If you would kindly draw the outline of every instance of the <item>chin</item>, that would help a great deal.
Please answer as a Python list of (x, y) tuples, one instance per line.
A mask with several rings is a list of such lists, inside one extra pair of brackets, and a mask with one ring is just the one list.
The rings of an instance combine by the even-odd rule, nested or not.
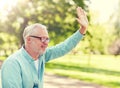
[(38, 52), (41, 54), (39, 55), (43, 55), (45, 52), (45, 50), (43, 51)]

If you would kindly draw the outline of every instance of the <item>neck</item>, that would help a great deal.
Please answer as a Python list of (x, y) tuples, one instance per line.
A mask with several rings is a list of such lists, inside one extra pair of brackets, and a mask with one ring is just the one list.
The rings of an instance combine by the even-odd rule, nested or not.
[(26, 47), (25, 48), (25, 49), (34, 60), (37, 60), (39, 56), (39, 55), (40, 54), (33, 51), (29, 49), (31, 48)]

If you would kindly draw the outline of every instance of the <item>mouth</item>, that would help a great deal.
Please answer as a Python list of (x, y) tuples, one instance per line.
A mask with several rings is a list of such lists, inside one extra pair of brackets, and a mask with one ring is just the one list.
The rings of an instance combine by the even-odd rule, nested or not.
[(43, 45), (41, 46), (42, 50), (44, 50), (48, 47), (44, 45)]

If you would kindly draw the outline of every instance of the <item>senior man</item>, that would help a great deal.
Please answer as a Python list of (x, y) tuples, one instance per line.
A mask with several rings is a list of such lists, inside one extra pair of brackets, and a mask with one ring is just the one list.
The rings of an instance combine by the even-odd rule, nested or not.
[(81, 7), (79, 7), (78, 6), (77, 11), (78, 18), (76, 18), (78, 22), (80, 25), (80, 29), (78, 30), (72, 35), (63, 42), (51, 47), (48, 47), (48, 44), (50, 40), (46, 26), (38, 23), (30, 25), (31, 26), (26, 27), (23, 33), (24, 45), (16, 52), (8, 57), (4, 62), (2, 66), (1, 72), (2, 84), (2, 88), (43, 88), (43, 78), (45, 66), (45, 63), (51, 60), (59, 57), (64, 55), (74, 48), (79, 42), (82, 38), (86, 31), (88, 25), (88, 21), (86, 15)]

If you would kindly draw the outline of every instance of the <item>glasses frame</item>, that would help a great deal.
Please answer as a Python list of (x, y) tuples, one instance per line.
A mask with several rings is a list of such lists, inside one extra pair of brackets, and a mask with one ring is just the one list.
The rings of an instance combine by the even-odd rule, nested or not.
[(49, 43), (50, 42), (50, 38), (41, 37), (32, 35), (30, 37), (36, 38), (40, 40), (42, 43), (47, 43), (45, 42)]

